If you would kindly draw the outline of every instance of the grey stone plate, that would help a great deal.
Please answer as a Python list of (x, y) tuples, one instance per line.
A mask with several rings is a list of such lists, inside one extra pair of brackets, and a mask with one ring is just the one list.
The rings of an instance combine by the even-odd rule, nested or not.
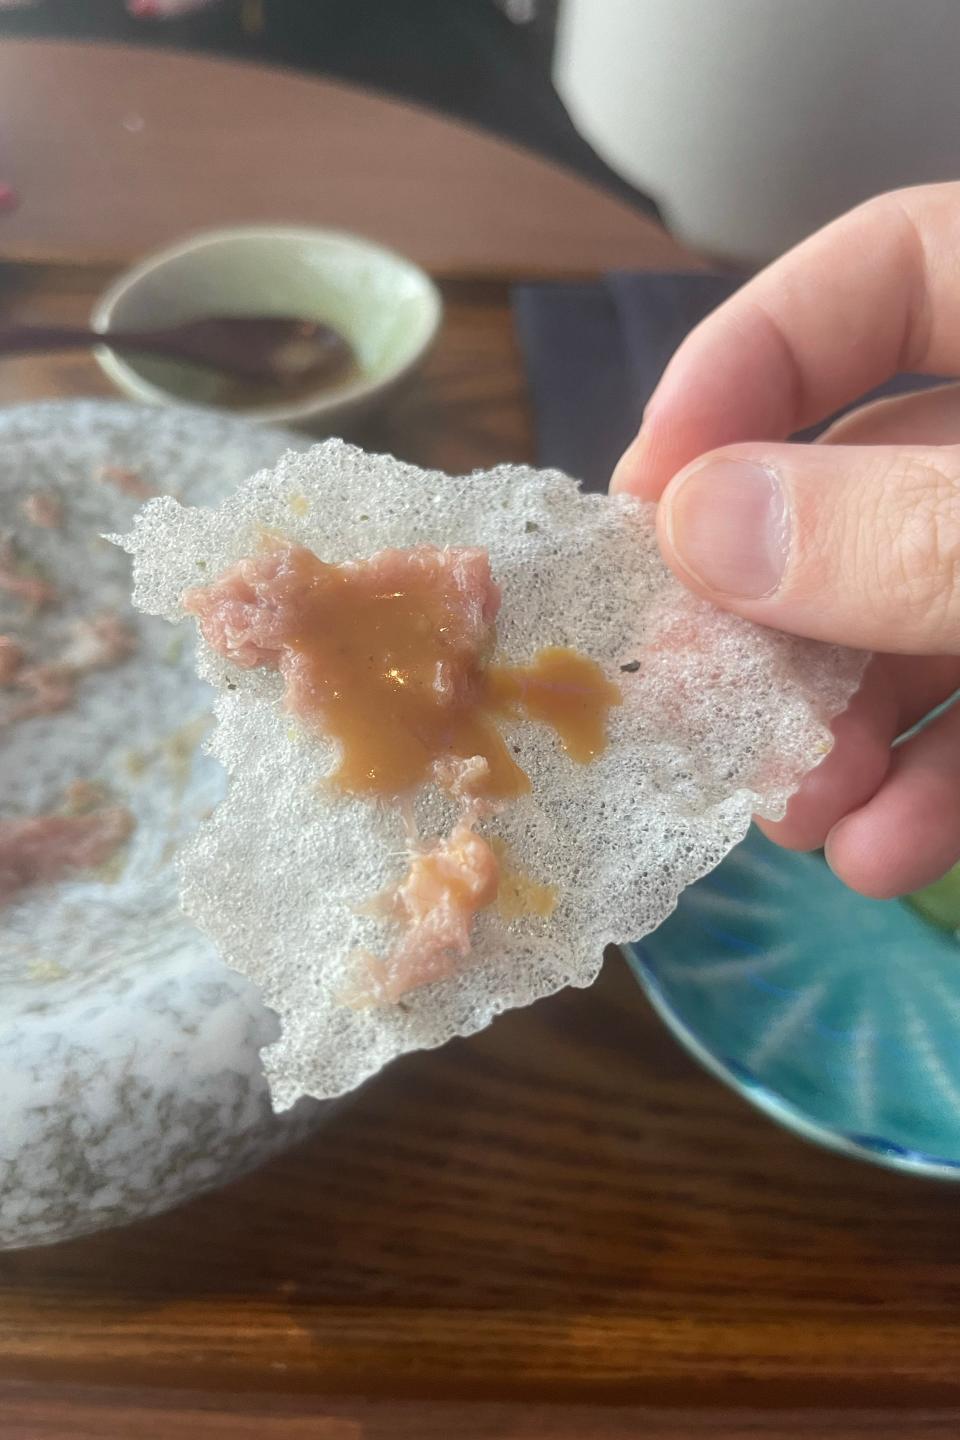
[[(48, 1243), (155, 1213), (243, 1172), (316, 1124), (325, 1111), (312, 1101), (274, 1118), (258, 1052), (276, 1033), (276, 1023), (249, 983), (227, 969), (207, 940), (178, 911), (173, 859), (178, 845), (223, 793), (224, 775), (199, 744), (210, 710), (210, 691), (193, 673), (191, 638), (130, 609), (127, 556), (100, 538), (105, 531), (126, 531), (140, 500), (122, 492), (131, 475), (147, 487), (197, 503), (214, 503), (246, 476), (307, 443), (301, 437), (190, 409), (164, 410), (93, 401), (42, 404), (0, 412), (0, 529), (23, 559), (57, 587), (58, 602), (38, 609), (0, 590), (0, 632), (17, 637), (30, 660), (56, 658), (77, 620), (107, 610), (121, 614), (138, 636), (133, 657), (80, 679), (74, 704), (62, 712), (0, 725), (0, 818), (59, 809), (71, 781), (91, 781), (132, 812), (136, 825), (128, 845), (102, 872), (27, 888), (0, 910), (0, 1248)], [(29, 523), (22, 502), (39, 491), (62, 503), (63, 524), (51, 530)], [(13, 697), (0, 689), (0, 720)]]

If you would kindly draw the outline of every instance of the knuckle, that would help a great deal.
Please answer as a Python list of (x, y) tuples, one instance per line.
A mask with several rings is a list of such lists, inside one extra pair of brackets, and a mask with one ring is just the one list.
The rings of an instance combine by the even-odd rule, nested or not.
[[(892, 601), (902, 609), (905, 620), (926, 630), (946, 631), (944, 641), (960, 639), (960, 479), (951, 470), (946, 454), (942, 462), (931, 456), (913, 456), (899, 454), (895, 474), (886, 476), (886, 483), (871, 487), (870, 508), (861, 511), (868, 523), (859, 525), (861, 559), (872, 568), (880, 602), (887, 611)], [(862, 553), (872, 548), (872, 557)]]
[(855, 631), (880, 637), (874, 648), (960, 653), (960, 446), (925, 452), (879, 447), (860, 452), (855, 471), (843, 484), (834, 504), (823, 487), (829, 471), (820, 471), (820, 482), (794, 487), (792, 553), (783, 599), (817, 610), (839, 602)]

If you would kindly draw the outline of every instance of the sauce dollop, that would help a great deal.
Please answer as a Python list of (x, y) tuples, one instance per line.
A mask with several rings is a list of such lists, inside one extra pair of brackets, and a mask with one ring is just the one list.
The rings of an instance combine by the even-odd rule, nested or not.
[(622, 701), (619, 690), (591, 659), (563, 646), (543, 649), (529, 665), (491, 665), (500, 597), (484, 550), (426, 546), (383, 551), (366, 560), (336, 565), (289, 541), (267, 538), (258, 554), (242, 560), (212, 584), (187, 591), (183, 608), (198, 617), (203, 635), (215, 650), (242, 667), (265, 665), (284, 674), (288, 709), (338, 742), (341, 757), (332, 781), (346, 792), (398, 799), (435, 775), (435, 766), (451, 757), (481, 759), (470, 794), (491, 799), (507, 799), (529, 790), (529, 779), (515, 760), (498, 727), (498, 719), (521, 716), (550, 726), (573, 761), (586, 764), (604, 748), (608, 710)]

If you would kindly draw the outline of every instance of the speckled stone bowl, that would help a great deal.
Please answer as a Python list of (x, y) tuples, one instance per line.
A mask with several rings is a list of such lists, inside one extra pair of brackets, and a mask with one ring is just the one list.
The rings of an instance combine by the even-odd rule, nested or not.
[[(189, 409), (158, 410), (118, 403), (76, 402), (38, 405), (0, 412), (0, 516), (22, 552), (57, 584), (61, 600), (40, 615), (0, 592), (0, 631), (20, 637), (31, 657), (56, 649), (58, 625), (105, 608), (121, 612), (138, 635), (132, 659), (82, 678), (72, 708), (0, 728), (0, 817), (56, 809), (70, 781), (88, 779), (132, 811), (137, 826), (123, 854), (103, 872), (24, 891), (0, 911), (0, 1248), (45, 1244), (161, 1211), (247, 1170), (319, 1123), (327, 1110), (310, 1101), (277, 1118), (272, 1113), (258, 1050), (276, 1036), (276, 1023), (248, 982), (228, 970), (209, 943), (179, 912), (172, 858), (178, 844), (223, 792), (220, 766), (198, 748), (210, 706), (209, 692), (193, 673), (190, 644), (161, 622), (134, 615), (129, 606), (128, 558), (100, 538), (103, 531), (124, 530), (140, 501), (101, 476), (104, 466), (132, 473), (147, 486), (198, 503), (213, 503), (244, 477), (306, 442), (296, 436)], [(37, 490), (60, 497), (65, 515), (62, 528), (45, 531), (25, 520), (22, 500)]]

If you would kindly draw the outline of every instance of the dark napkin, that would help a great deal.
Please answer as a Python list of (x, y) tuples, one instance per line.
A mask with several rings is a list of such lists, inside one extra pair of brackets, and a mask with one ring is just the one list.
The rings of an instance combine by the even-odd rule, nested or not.
[[(590, 490), (604, 491), (616, 461), (637, 430), (644, 407), (675, 348), (692, 328), (743, 283), (741, 277), (696, 272), (675, 274), (617, 272), (594, 283), (549, 283), (520, 285), (513, 289), (513, 309), (534, 405), (539, 464), (571, 473)], [(942, 382), (942, 378), (902, 373), (855, 402), (926, 388)], [(795, 439), (811, 439), (837, 416), (832, 416)]]

